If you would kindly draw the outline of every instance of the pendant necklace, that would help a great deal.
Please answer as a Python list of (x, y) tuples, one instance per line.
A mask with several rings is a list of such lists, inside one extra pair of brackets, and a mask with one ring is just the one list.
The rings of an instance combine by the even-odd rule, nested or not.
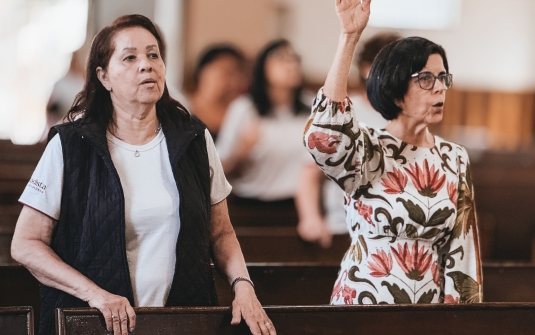
[[(157, 134), (160, 132), (161, 128), (161, 124), (160, 122), (156, 130), (155, 131), (156, 135)], [(140, 156), (140, 152), (137, 150), (135, 150), (134, 155), (136, 158)], [(147, 150), (143, 150), (146, 151), (151, 150), (149, 149)]]

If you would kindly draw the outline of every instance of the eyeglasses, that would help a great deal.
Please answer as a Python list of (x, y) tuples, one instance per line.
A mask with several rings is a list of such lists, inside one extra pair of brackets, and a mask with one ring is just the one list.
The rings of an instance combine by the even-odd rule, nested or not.
[(418, 79), (418, 83), (420, 87), (425, 90), (433, 90), (436, 80), (437, 79), (441, 81), (445, 87), (446, 90), (452, 87), (453, 83), (452, 78), (452, 74), (446, 73), (448, 74), (443, 74), (436, 76), (430, 72), (422, 72), (411, 75), (412, 78), (417, 77)]

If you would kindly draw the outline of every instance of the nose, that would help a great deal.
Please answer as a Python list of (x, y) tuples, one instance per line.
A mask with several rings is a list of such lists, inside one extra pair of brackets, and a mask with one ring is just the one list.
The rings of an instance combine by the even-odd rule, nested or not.
[(139, 70), (141, 72), (150, 72), (154, 69), (153, 68), (152, 64), (149, 59), (145, 56), (146, 57), (140, 57)]
[(442, 91), (446, 91), (447, 89), (444, 81), (440, 80), (437, 76), (437, 78), (435, 78), (435, 84), (433, 90), (436, 92)]

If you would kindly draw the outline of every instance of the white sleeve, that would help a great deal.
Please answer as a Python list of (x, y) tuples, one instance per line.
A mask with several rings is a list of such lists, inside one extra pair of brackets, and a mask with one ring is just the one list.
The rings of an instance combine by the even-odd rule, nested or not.
[(24, 190), (18, 202), (33, 208), (58, 221), (60, 213), (63, 182), (63, 171), (64, 167), (61, 141), (57, 133), (48, 144), (30, 180)]
[(210, 176), (210, 180), (211, 192), (210, 190), (211, 204), (213, 205), (218, 203), (224, 200), (230, 193), (232, 189), (226, 178), (217, 152), (212, 138), (208, 130), (206, 128), (205, 135), (206, 143), (209, 161)]
[(224, 160), (232, 156), (242, 136), (243, 132), (247, 127), (255, 122), (258, 118), (257, 112), (251, 99), (243, 95), (232, 102), (228, 109), (217, 137), (216, 146), (220, 159)]

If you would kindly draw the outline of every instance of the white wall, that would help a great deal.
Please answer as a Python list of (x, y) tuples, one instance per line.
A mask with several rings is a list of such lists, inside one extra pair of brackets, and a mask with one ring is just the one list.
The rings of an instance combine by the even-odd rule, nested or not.
[[(460, 24), (456, 27), (445, 31), (415, 30), (398, 30), (404, 36), (422, 36), (442, 45), (446, 50), (453, 75), (456, 87), (510, 91), (535, 90), (535, 0), (463, 0)], [(308, 79), (319, 82), (323, 81), (334, 56), (339, 32), (339, 24), (335, 12), (333, 0), (281, 0), (288, 8), (286, 22), (287, 30), (284, 35), (291, 40), (303, 57), (303, 64)], [(374, 27), (368, 27), (364, 34), (364, 39), (382, 30)]]

